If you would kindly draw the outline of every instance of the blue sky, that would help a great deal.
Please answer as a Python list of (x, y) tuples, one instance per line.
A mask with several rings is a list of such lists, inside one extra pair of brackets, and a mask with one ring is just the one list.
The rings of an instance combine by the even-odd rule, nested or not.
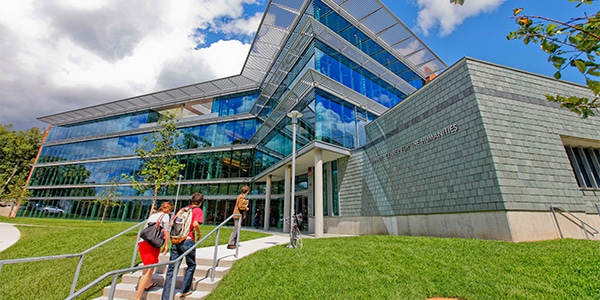
[[(46, 124), (35, 120), (39, 117), (236, 74), (240, 72), (266, 5), (267, 0), (183, 0), (152, 3), (145, 0), (18, 0), (0, 0), (0, 55), (3, 59), (0, 65), (0, 124), (14, 124), (16, 129), (26, 129), (35, 126), (45, 128)], [(551, 77), (555, 71), (537, 44), (525, 45), (520, 41), (506, 41), (506, 34), (517, 28), (512, 17), (512, 8), (524, 7), (527, 14), (544, 16), (563, 20), (599, 11), (600, 4), (585, 5), (580, 8), (565, 0), (466, 0), (464, 6), (451, 5), (448, 0), (383, 0), (382, 2), (424, 41), (449, 66), (466, 56)], [(583, 77), (575, 71), (563, 73), (563, 80), (584, 83)]]

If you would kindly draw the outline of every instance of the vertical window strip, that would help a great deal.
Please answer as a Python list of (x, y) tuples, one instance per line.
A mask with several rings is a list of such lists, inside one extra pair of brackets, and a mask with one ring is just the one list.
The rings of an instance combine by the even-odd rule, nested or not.
[(565, 146), (565, 149), (573, 170), (578, 186), (581, 188), (600, 189), (600, 161), (599, 157), (600, 152), (598, 149), (590, 148), (577, 147)]

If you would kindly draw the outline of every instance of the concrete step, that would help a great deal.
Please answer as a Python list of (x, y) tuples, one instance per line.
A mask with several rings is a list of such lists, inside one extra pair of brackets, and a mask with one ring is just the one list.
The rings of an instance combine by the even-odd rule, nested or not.
[[(210, 276), (194, 276), (192, 283), (192, 289), (196, 290), (205, 291), (211, 291), (215, 288), (222, 277), (215, 277), (214, 282), (212, 282)], [(141, 272), (137, 273), (123, 275), (121, 283), (137, 285)], [(152, 279), (153, 282), (157, 283), (158, 287), (164, 287), (165, 275), (163, 274), (153, 274)], [(177, 288), (181, 287), (184, 275), (178, 275), (176, 278), (176, 286)]]
[[(182, 300), (189, 300), (204, 299), (218, 284), (237, 260), (260, 250), (274, 246), (288, 243), (288, 238), (285, 236), (272, 236), (241, 243), (238, 252), (239, 258), (234, 257), (236, 250), (226, 249), (226, 245), (219, 245), (217, 256), (218, 257), (214, 283), (210, 278), (210, 272), (212, 268), (212, 259), (214, 256), (214, 247), (198, 248), (196, 252), (196, 259), (197, 265), (192, 284), (193, 293)], [(134, 299), (136, 292), (135, 288), (142, 273), (142, 270), (131, 274), (124, 274), (122, 277), (122, 282), (117, 284), (115, 292), (114, 299)], [(158, 286), (144, 293), (144, 299), (151, 300), (157, 300), (161, 298), (165, 275), (167, 267), (158, 267), (153, 275), (152, 281), (157, 283)], [(182, 282), (186, 266), (184, 261), (181, 265), (176, 278), (176, 293), (179, 292)], [(110, 285), (103, 290), (104, 295), (98, 299), (107, 299), (110, 292)], [(160, 262), (164, 262), (169, 260), (169, 254), (162, 254), (158, 257)], [(180, 299), (177, 293), (175, 299)]]
[[(135, 299), (136, 292), (135, 288), (137, 284), (117, 283), (116, 290), (113, 299)], [(143, 299), (150, 300), (160, 300), (162, 295), (162, 288), (156, 287), (148, 291), (144, 292)], [(194, 290), (192, 294), (186, 297), (185, 296), (185, 300), (202, 300), (211, 292), (205, 291)], [(104, 290), (103, 299), (107, 299), (110, 291), (110, 287), (106, 287)], [(176, 289), (175, 299), (180, 299), (178, 295), (180, 291), (179, 289)]]
[[(197, 265), (194, 274), (196, 278), (206, 277), (210, 277), (212, 273), (212, 267), (208, 266)], [(138, 272), (128, 274), (124, 274), (122, 281), (129, 283), (133, 283), (137, 282), (137, 278), (138, 278), (142, 275), (142, 271), (136, 271)], [(216, 267), (215, 278), (221, 278), (225, 276), (229, 272), (230, 268), (226, 267)], [(162, 268), (162, 270), (155, 270), (153, 277), (158, 276), (164, 277), (166, 274), (166, 268)], [(177, 273), (178, 276), (183, 276), (185, 273), (186, 267), (180, 267)], [(131, 281), (131, 280), (135, 279), (135, 282)]]
[[(224, 267), (232, 267), (234, 263), (239, 259), (235, 257), (235, 250), (230, 249), (226, 249), (225, 246), (219, 246), (219, 250), (217, 254), (217, 266)], [(214, 248), (210, 249), (206, 249), (198, 248), (196, 254), (196, 262), (198, 266), (203, 265), (212, 266), (214, 253)], [(165, 262), (169, 261), (169, 255), (160, 254), (159, 257), (159, 262)], [(157, 268), (157, 272), (166, 272), (166, 266)], [(181, 266), (185, 266), (185, 259), (181, 262)], [(244, 256), (246, 255), (240, 255), (240, 258)]]
[[(212, 271), (212, 260), (210, 260), (210, 263), (201, 259), (197, 259), (196, 262), (202, 262), (202, 264), (198, 263), (196, 266), (196, 269), (194, 273), (197, 276), (210, 276), (210, 272)], [(231, 266), (221, 266), (217, 265), (216, 269), (215, 277), (223, 277), (230, 270)], [(154, 269), (156, 270), (153, 272), (156, 274), (166, 274), (168, 266), (161, 266)], [(178, 275), (183, 275), (187, 268), (186, 264), (182, 263), (178, 271)], [(228, 265), (231, 263), (227, 262), (226, 265)]]

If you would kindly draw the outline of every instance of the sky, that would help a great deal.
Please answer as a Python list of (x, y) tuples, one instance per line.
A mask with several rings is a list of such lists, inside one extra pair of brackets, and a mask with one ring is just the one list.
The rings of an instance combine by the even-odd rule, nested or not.
[[(39, 127), (45, 129), (48, 125), (36, 119), (44, 116), (238, 74), (240, 73), (268, 0), (188, 0), (166, 1), (127, 0), (0, 0), (0, 125), (13, 124), (13, 129), (18, 130)], [(548, 17), (563, 21), (598, 11), (600, 6), (598, 2), (578, 8), (568, 0), (466, 0), (463, 6), (452, 5), (448, 0), (381, 0), (384, 4), (410, 28), (449, 66), (466, 56), (551, 77), (555, 70), (537, 44), (524, 45), (520, 40), (507, 41), (506, 35), (517, 28), (512, 13), (512, 8), (525, 7), (524, 13)], [(584, 84), (584, 78), (575, 71), (563, 72), (563, 80)]]

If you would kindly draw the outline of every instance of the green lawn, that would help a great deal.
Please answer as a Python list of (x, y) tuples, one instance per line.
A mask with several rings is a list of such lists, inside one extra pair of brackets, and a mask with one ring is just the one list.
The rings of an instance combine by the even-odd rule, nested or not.
[(208, 299), (234, 299), (236, 294), (242, 294), (244, 299), (425, 299), (429, 297), (448, 297), (465, 299), (600, 299), (600, 243), (596, 241), (566, 239), (531, 243), (514, 243), (471, 239), (389, 236), (362, 236), (358, 237), (319, 239), (305, 239), (303, 249), (272, 248), (261, 251), (237, 263)]
[[(0, 217), (0, 222), (15, 223), (21, 233), (21, 237), (17, 243), (0, 253), (0, 260), (76, 253), (81, 252), (111, 237), (136, 224), (127, 222), (105, 222), (101, 224), (97, 221), (87, 221), (56, 219), (24, 218), (10, 218)], [(7, 265), (0, 268), (0, 299), (63, 299), (68, 296), (79, 258), (74, 258), (57, 260)], [(130, 266), (137, 233), (137, 229), (130, 232), (90, 253), (85, 256), (77, 287), (82, 287), (109, 271)], [(90, 299), (101, 295), (103, 287), (111, 284), (108, 280), (82, 296), (80, 299)], [(245, 232), (240, 236), (241, 240), (253, 239), (265, 236), (265, 234), (253, 232)], [(225, 228), (221, 231), (219, 243), (226, 244), (232, 228)], [(208, 233), (215, 226), (201, 226), (202, 234)], [(208, 239), (200, 245), (215, 245), (214, 237)], [(136, 263), (141, 262), (138, 255)]]
[[(303, 249), (290, 249), (280, 246), (266, 249), (239, 261), (207, 299), (425, 299), (429, 297), (450, 297), (465, 299), (600, 299), (600, 242), (568, 239), (529, 243), (513, 243), (470, 239), (382, 236), (362, 236), (358, 237), (318, 239), (305, 239)], [(101, 225), (97, 222), (48, 219), (12, 219), (0, 218), (0, 222), (35, 224), (40, 226), (17, 226), (23, 235), (19, 242), (0, 254), (0, 259), (4, 259), (78, 252), (133, 225), (132, 223), (106, 223)], [(68, 261), (43, 262), (4, 266), (0, 272), (0, 299), (61, 299), (67, 296), (77, 261), (73, 259)], [(93, 256), (85, 259), (80, 287), (111, 269), (129, 267), (134, 239), (131, 234), (103, 247)], [(260, 237), (260, 233), (244, 232), (241, 236), (243, 240)], [(102, 287), (108, 282), (82, 299), (100, 295)], [(221, 232), (220, 243), (225, 243), (230, 231)], [(214, 227), (204, 225), (201, 230), (206, 233)]]

